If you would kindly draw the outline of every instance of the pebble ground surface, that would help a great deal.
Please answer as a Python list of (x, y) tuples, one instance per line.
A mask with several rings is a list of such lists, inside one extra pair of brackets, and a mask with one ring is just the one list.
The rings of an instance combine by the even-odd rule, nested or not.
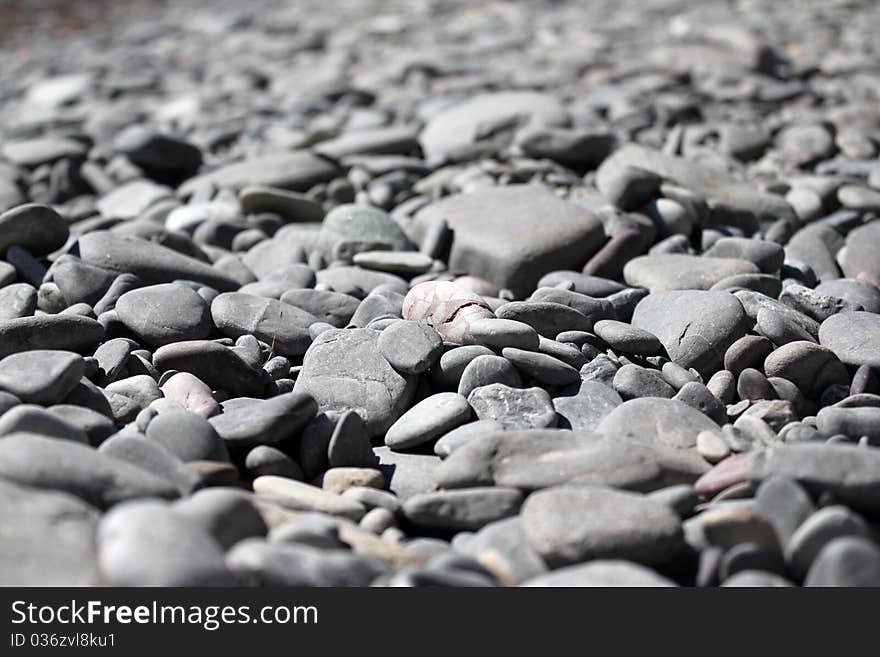
[(0, 2), (0, 502), (0, 585), (606, 586), (880, 586), (880, 23), (880, 4), (854, 1), (753, 1), (319, 2)]

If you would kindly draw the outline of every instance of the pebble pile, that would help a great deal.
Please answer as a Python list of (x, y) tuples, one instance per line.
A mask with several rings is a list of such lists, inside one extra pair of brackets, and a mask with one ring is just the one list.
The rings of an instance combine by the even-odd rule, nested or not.
[(605, 586), (880, 586), (880, 50), (877, 3), (822, 0), (794, 3), (750, 1), (440, 2), (246, 2), (189, 0), (114, 7), (80, 31), (16, 33), (0, 49), (0, 514), (0, 585)]

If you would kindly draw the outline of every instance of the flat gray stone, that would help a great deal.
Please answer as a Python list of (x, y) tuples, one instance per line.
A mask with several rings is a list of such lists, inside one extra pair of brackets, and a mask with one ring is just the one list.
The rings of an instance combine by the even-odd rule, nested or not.
[(844, 363), (855, 366), (867, 365), (873, 367), (880, 367), (880, 314), (860, 311), (858, 312), (842, 312), (831, 316), (822, 323), (819, 330), (819, 339), (821, 344), (830, 349)]
[(314, 185), (332, 179), (339, 171), (331, 161), (307, 151), (292, 151), (264, 155), (225, 165), (187, 181), (177, 190), (181, 196), (188, 196), (197, 190), (212, 184), (222, 188), (238, 190), (251, 185), (260, 185), (295, 191), (306, 191)]
[(83, 358), (78, 354), (66, 351), (35, 350), (11, 355), (0, 360), (0, 388), (17, 396), (21, 401), (48, 406), (62, 401), (72, 390), (84, 375), (85, 365)]
[(513, 388), (500, 383), (495, 383), (474, 389), (468, 396), (468, 401), (479, 420), (489, 419), (497, 421), (507, 428), (542, 428), (555, 426), (558, 420), (549, 395), (543, 388), (534, 387), (525, 389)]
[(421, 401), (404, 413), (388, 430), (385, 435), (385, 444), (392, 449), (399, 450), (409, 449), (434, 440), (470, 419), (473, 411), (466, 398), (456, 393), (442, 392), (430, 396)]
[(0, 586), (87, 586), (97, 584), (95, 553), (95, 532), (99, 518), (98, 510), (74, 496), (61, 492), (40, 490), (0, 479), (0, 496), (5, 501), (0, 507), (0, 523), (4, 528), (3, 539), (0, 543)]
[(523, 494), (517, 489), (497, 487), (477, 487), (433, 492), (414, 495), (404, 502), (402, 511), (407, 520), (418, 527), (456, 531), (465, 530), (477, 530), (488, 524), (517, 514), (523, 501)]
[(552, 568), (595, 559), (622, 559), (644, 564), (662, 563), (673, 557), (684, 545), (681, 520), (669, 507), (644, 495), (591, 486), (573, 487), (565, 486), (538, 491), (528, 497), (522, 509), (523, 530), (529, 543)]
[(160, 284), (136, 289), (122, 294), (116, 302), (115, 311), (124, 325), (148, 345), (159, 346), (185, 340), (199, 340), (208, 337), (212, 328), (211, 317), (208, 306), (199, 294), (190, 287), (182, 284)]
[(631, 260), (624, 266), (624, 279), (629, 285), (646, 288), (653, 292), (676, 290), (707, 290), (720, 281), (731, 276), (758, 273), (759, 269), (756, 265), (746, 260), (681, 254), (654, 254), (637, 257)]
[(380, 353), (378, 347), (379, 332), (369, 329), (329, 330), (319, 336), (305, 354), (302, 370), (297, 378), (294, 391), (309, 393), (318, 403), (319, 411), (355, 411), (365, 420), (370, 436), (382, 436), (408, 407), (415, 392), (415, 377), (397, 372)]
[(211, 315), (218, 330), (229, 337), (236, 338), (246, 335), (252, 335), (266, 344), (274, 345), (275, 353), (287, 356), (300, 356), (305, 353), (311, 343), (308, 327), (318, 320), (314, 316), (299, 308), (275, 300), (238, 292), (219, 294), (211, 303)]
[(88, 446), (69, 441), (25, 433), (17, 433), (0, 438), (0, 478), (24, 485), (67, 492), (101, 508), (105, 508), (122, 501), (140, 497), (175, 498), (179, 493), (173, 484), (127, 462), (100, 453)]
[[(487, 280), (502, 288), (508, 288), (521, 298), (533, 291), (542, 276), (556, 269), (580, 268), (592, 254), (600, 248), (605, 238), (601, 223), (591, 211), (561, 199), (542, 187), (527, 185), (515, 185), (476, 191), (446, 198), (429, 205), (416, 214), (413, 225), (414, 237), (421, 241), (432, 223), (441, 218), (446, 220), (454, 235), (448, 265), (451, 270), (460, 270)], [(540, 216), (540, 230), (536, 230), (538, 218)]]
[(723, 362), (724, 354), (730, 345), (745, 334), (752, 326), (740, 300), (727, 292), (687, 290), (652, 293), (640, 301), (636, 307), (632, 319), (632, 325), (650, 332), (658, 337), (672, 360), (683, 367), (697, 369), (705, 378), (715, 372)]

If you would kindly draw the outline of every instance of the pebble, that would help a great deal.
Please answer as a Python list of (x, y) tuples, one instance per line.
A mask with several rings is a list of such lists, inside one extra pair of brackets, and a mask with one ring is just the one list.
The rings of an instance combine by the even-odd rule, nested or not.
[(410, 522), (417, 526), (435, 529), (459, 531), (464, 530), (476, 531), (488, 524), (517, 514), (523, 501), (523, 495), (519, 490), (494, 486), (479, 488), (466, 488), (415, 495), (406, 500), (402, 507), (403, 516)]
[(232, 585), (236, 580), (225, 564), (221, 547), (207, 531), (174, 512), (167, 504), (145, 500), (118, 505), (103, 517), (97, 531), (97, 560), (103, 584), (114, 586), (183, 586)]
[(430, 442), (469, 420), (472, 414), (472, 410), (467, 398), (457, 393), (443, 392), (430, 396), (418, 403), (405, 413), (390, 427), (385, 435), (385, 445), (396, 450), (404, 450)]
[(232, 399), (221, 404), (222, 412), (209, 418), (209, 422), (228, 448), (233, 449), (258, 445), (273, 445), (294, 438), (317, 413), (317, 403), (309, 395), (298, 392), (289, 392), (265, 400), (244, 398)]
[(256, 496), (266, 498), (292, 510), (318, 512), (350, 519), (357, 522), (366, 512), (365, 507), (356, 501), (305, 483), (272, 475), (264, 475), (254, 479), (253, 486)]
[(681, 523), (677, 515), (665, 505), (642, 495), (599, 487), (552, 487), (532, 494), (525, 501), (522, 512), (523, 530), (530, 545), (554, 568), (594, 559), (625, 559), (648, 565), (663, 562), (673, 557), (683, 546)]
[(492, 355), (476, 355), (465, 367), (461, 373), (458, 385), (458, 394), (466, 398), (477, 388), (493, 384), (500, 384), (514, 388), (522, 388), (522, 380), (515, 366), (508, 358)]
[(158, 347), (163, 345), (186, 340), (200, 340), (208, 337), (212, 329), (211, 318), (207, 304), (192, 288), (181, 284), (161, 284), (132, 290), (121, 295), (114, 306), (120, 321), (140, 339), (149, 345)]
[(406, 410), (415, 394), (415, 378), (395, 370), (381, 354), (378, 348), (379, 333), (371, 329), (354, 329), (350, 330), (329, 330), (321, 334), (309, 348), (303, 360), (303, 368), (296, 380), (294, 391), (310, 394), (318, 404), (319, 411), (339, 411), (354, 410), (364, 419), (370, 437), (383, 435)]
[(179, 492), (173, 484), (137, 466), (98, 452), (91, 447), (67, 440), (61, 440), (28, 433), (16, 433), (5, 436), (0, 442), (0, 477), (24, 485), (70, 493), (100, 508), (106, 508), (123, 501), (140, 497), (175, 498)]
[(856, 366), (867, 365), (873, 367), (880, 367), (880, 314), (860, 311), (858, 312), (842, 312), (831, 316), (823, 322), (819, 330), (819, 340), (822, 346), (827, 347), (845, 364)]
[(42, 350), (35, 350), (8, 356), (0, 360), (0, 388), (14, 395), (24, 402), (47, 406), (58, 403), (69, 394), (84, 375), (85, 365), (83, 358), (78, 354), (66, 351)]
[(442, 354), (443, 350), (443, 342), (438, 333), (425, 322), (416, 322), (403, 320), (392, 324), (382, 331), (378, 339), (378, 347), (383, 356), (396, 370), (409, 374), (419, 374), (432, 367)]
[(475, 389), (470, 392), (467, 400), (479, 420), (493, 420), (499, 422), (506, 428), (537, 428), (552, 427), (556, 425), (557, 417), (549, 394), (541, 388), (535, 387), (522, 389), (510, 387), (501, 383), (493, 383)]
[(711, 376), (722, 363), (723, 354), (735, 341), (744, 336), (749, 328), (749, 320), (739, 300), (726, 292), (688, 290), (653, 293), (646, 297), (636, 306), (632, 321), (633, 326), (656, 335), (673, 361), (686, 368), (694, 368), (704, 376)]
[(38, 204), (24, 204), (0, 213), (0, 253), (4, 253), (12, 246), (18, 246), (37, 256), (49, 253), (63, 246), (68, 237), (69, 232), (68, 225), (58, 213), (50, 207)]

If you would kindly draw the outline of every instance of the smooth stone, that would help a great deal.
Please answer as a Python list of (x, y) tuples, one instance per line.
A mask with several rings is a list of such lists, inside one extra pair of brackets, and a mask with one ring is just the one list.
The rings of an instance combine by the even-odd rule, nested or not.
[(232, 399), (221, 404), (222, 413), (211, 417), (208, 421), (229, 449), (255, 446), (260, 444), (273, 445), (294, 438), (317, 413), (317, 403), (308, 395), (301, 392), (290, 392), (263, 400), (246, 398)]
[(179, 494), (174, 485), (162, 478), (129, 463), (100, 453), (88, 446), (73, 442), (26, 433), (15, 433), (0, 439), (0, 477), (24, 485), (67, 492), (101, 508), (106, 508), (123, 501), (140, 497), (174, 498)]
[(88, 149), (86, 144), (76, 139), (52, 136), (45, 136), (28, 139), (6, 141), (1, 149), (4, 158), (14, 164), (30, 168), (35, 168), (42, 164), (48, 164), (64, 159), (81, 160), (86, 156)]
[(491, 151), (507, 144), (513, 136), (496, 135), (485, 128), (490, 125), (506, 125), (512, 121), (525, 122), (534, 127), (562, 126), (568, 122), (567, 112), (552, 95), (526, 91), (502, 91), (476, 95), (463, 102), (448, 107), (432, 117), (419, 136), (419, 141), (425, 154), (430, 158), (455, 160), (468, 159), (473, 155), (486, 150)]
[(62, 401), (73, 389), (84, 375), (85, 365), (83, 358), (78, 354), (66, 351), (42, 350), (34, 350), (8, 356), (0, 360), (0, 388), (16, 396), (23, 402), (48, 406)]
[(845, 245), (837, 255), (837, 260), (845, 277), (856, 278), (861, 274), (866, 274), (876, 279), (880, 277), (880, 264), (878, 264), (876, 255), (878, 246), (880, 246), (880, 221), (874, 220), (856, 228), (847, 235)]
[(548, 429), (534, 429), (494, 432), (478, 436), (455, 449), (438, 468), (437, 485), (441, 488), (457, 488), (494, 485), (517, 488), (527, 491), (565, 484), (580, 485), (599, 485), (641, 491), (651, 491), (666, 485), (692, 481), (706, 470), (707, 466), (694, 457), (690, 457), (670, 448), (646, 445), (625, 439), (603, 436), (591, 431), (567, 431)]
[[(559, 198), (548, 189), (533, 185), (511, 185), (477, 190), (445, 198), (430, 204), (416, 213), (412, 232), (417, 241), (423, 240), (429, 226), (439, 218), (445, 219), (454, 234), (447, 265), (451, 271), (463, 271), (511, 291), (521, 298), (533, 291), (542, 276), (558, 269), (580, 268), (589, 257), (603, 245), (604, 235), (600, 221), (590, 210)], [(541, 231), (535, 231), (537, 217), (541, 218)]]
[(302, 370), (296, 380), (294, 391), (308, 393), (316, 400), (320, 411), (341, 411), (354, 410), (364, 419), (371, 437), (383, 435), (408, 407), (415, 392), (415, 377), (397, 372), (378, 350), (379, 332), (369, 329), (346, 330), (329, 330), (319, 335), (305, 354)]
[(737, 376), (744, 370), (748, 368), (761, 369), (767, 356), (773, 351), (773, 344), (764, 336), (745, 335), (733, 343), (725, 352), (723, 367)]
[(574, 393), (566, 396), (558, 396), (553, 399), (553, 404), (559, 418), (557, 425), (561, 428), (577, 430), (593, 430), (598, 423), (616, 407), (620, 405), (623, 401), (619, 394), (611, 387), (594, 381), (583, 381), (571, 388), (564, 389), (561, 393)]
[(521, 585), (529, 587), (598, 587), (604, 588), (613, 587), (675, 587), (676, 583), (648, 568), (629, 561), (609, 559), (597, 559), (587, 563), (574, 565), (557, 569), (551, 572), (526, 581)]
[(195, 376), (187, 372), (177, 372), (169, 377), (161, 384), (160, 388), (165, 398), (173, 401), (178, 404), (185, 410), (204, 418), (210, 417), (220, 412), (220, 406), (214, 398), (211, 388)]
[(170, 283), (178, 279), (198, 282), (221, 291), (233, 290), (239, 288), (239, 283), (207, 264), (154, 242), (136, 237), (99, 230), (87, 233), (78, 238), (74, 252), (86, 263), (119, 273), (132, 273), (148, 284)]
[(446, 344), (462, 345), (472, 342), (471, 326), (481, 319), (493, 317), (493, 312), (481, 297), (465, 288), (448, 281), (430, 281), (416, 285), (407, 293), (403, 303), (402, 312), (403, 319), (416, 321), (423, 320), (430, 326), (436, 330)]
[(597, 177), (604, 175), (603, 170), (632, 166), (650, 171), (706, 199), (764, 218), (776, 219), (781, 217), (795, 219), (795, 215), (790, 205), (781, 196), (757, 190), (752, 184), (737, 180), (726, 171), (706, 163), (696, 166), (692, 160), (667, 154), (639, 144), (631, 143), (616, 150), (612, 155), (605, 159), (597, 172)]
[(430, 368), (439, 359), (443, 352), (443, 344), (442, 339), (437, 332), (424, 321), (418, 322), (404, 320), (394, 323), (382, 331), (378, 339), (378, 347), (383, 356), (396, 370), (409, 374), (419, 374)]
[(793, 480), (783, 477), (772, 477), (762, 482), (755, 493), (755, 502), (756, 510), (772, 524), (775, 530), (780, 546), (785, 547), (797, 529), (815, 510), (815, 506), (811, 498), (802, 487)]
[(783, 249), (780, 245), (773, 242), (763, 240), (734, 237), (722, 237), (703, 253), (703, 257), (711, 257), (730, 258), (749, 261), (758, 266), (761, 272), (771, 274), (778, 272), (782, 267), (785, 255)]
[[(175, 370), (189, 373), (214, 390), (225, 390), (236, 396), (261, 395), (264, 387), (263, 377), (259, 371), (249, 365), (233, 350), (219, 343), (208, 340), (176, 342), (161, 347), (154, 352), (153, 363), (159, 371)], [(199, 394), (200, 403), (208, 402)]]
[(696, 409), (720, 425), (726, 424), (728, 418), (725, 405), (721, 402), (707, 386), (695, 381), (690, 381), (682, 386), (672, 399), (680, 401)]
[(178, 190), (178, 194), (185, 197), (191, 195), (198, 190), (211, 185), (236, 191), (251, 185), (269, 186), (294, 191), (306, 191), (313, 185), (327, 181), (337, 175), (338, 169), (332, 162), (308, 151), (290, 151), (267, 154), (224, 165), (207, 173), (199, 175), (186, 181)]
[(212, 329), (211, 318), (207, 304), (190, 286), (172, 283), (143, 287), (122, 294), (116, 302), (115, 309), (120, 320), (140, 339), (152, 346), (160, 346), (175, 342), (207, 338)]
[(496, 314), (499, 318), (516, 321), (530, 326), (542, 336), (553, 339), (561, 333), (568, 331), (587, 331), (591, 330), (595, 322), (576, 309), (560, 303), (541, 301), (542, 302), (530, 301), (526, 302), (508, 302), (496, 310)]
[[(361, 299), (377, 288), (381, 287), (403, 294), (407, 294), (408, 285), (402, 278), (390, 273), (374, 271), (354, 266), (334, 266), (316, 272), (317, 284), (336, 292), (357, 297)], [(419, 319), (411, 317), (403, 317), (407, 319)]]
[(611, 437), (625, 438), (642, 444), (663, 446), (681, 450), (695, 450), (698, 435), (703, 431), (719, 433), (721, 428), (703, 413), (680, 401), (669, 399), (649, 398), (627, 400), (610, 412), (596, 427), (596, 431)]
[(783, 476), (798, 482), (815, 495), (827, 492), (856, 509), (862, 509), (868, 512), (876, 512), (880, 507), (880, 450), (858, 448), (850, 445), (804, 443), (787, 445), (775, 445), (769, 448), (749, 454), (746, 471), (748, 479), (757, 483), (774, 476)]
[(97, 584), (95, 553), (95, 531), (100, 516), (95, 508), (72, 495), (56, 491), (40, 490), (0, 479), (0, 496), (5, 501), (0, 508), (0, 526), (4, 527), (3, 539), (0, 543), (0, 586), (84, 586)]
[(98, 446), (116, 431), (116, 424), (105, 415), (95, 410), (82, 406), (71, 404), (57, 404), (46, 409), (58, 418), (71, 425), (85, 432), (89, 445)]
[(98, 199), (95, 204), (96, 208), (102, 216), (111, 219), (129, 220), (134, 219), (147, 212), (149, 208), (163, 201), (171, 199), (173, 192), (169, 187), (143, 179), (134, 179), (113, 188)]
[(247, 283), (240, 288), (239, 292), (262, 297), (278, 299), (287, 291), (291, 289), (302, 289), (313, 288), (316, 282), (316, 274), (311, 267), (301, 264), (290, 264), (269, 274), (261, 277), (259, 281)]
[(408, 275), (416, 275), (430, 271), (434, 262), (432, 258), (415, 251), (367, 251), (354, 254), (353, 261), (355, 265), (369, 269)]
[(729, 258), (720, 258), (682, 254), (657, 254), (637, 257), (627, 263), (623, 272), (624, 279), (629, 285), (647, 288), (651, 293), (674, 290), (707, 290), (720, 281), (731, 276), (742, 274), (758, 273), (758, 266), (745, 260)]
[(377, 464), (365, 423), (355, 411), (349, 411), (342, 414), (337, 421), (330, 438), (327, 450), (328, 462), (331, 468), (338, 468), (342, 466), (372, 468)]
[(469, 361), (461, 373), (458, 385), (458, 394), (467, 397), (474, 390), (480, 387), (497, 383), (514, 388), (522, 387), (522, 381), (513, 363), (506, 358), (494, 355), (478, 355)]
[(325, 216), (322, 226), (322, 232), (343, 238), (365, 242), (388, 244), (393, 250), (406, 251), (412, 248), (412, 244), (399, 226), (388, 213), (381, 209), (365, 205), (345, 204), (336, 207)]
[(516, 516), (489, 523), (473, 534), (459, 533), (453, 541), (453, 548), (456, 552), (472, 557), (488, 570), (504, 585), (514, 586), (547, 572), (547, 568), (542, 559), (528, 544), (523, 533), (520, 518)]
[(235, 578), (225, 566), (221, 547), (206, 530), (174, 512), (170, 506), (156, 501), (140, 501), (121, 505), (106, 514), (102, 519), (97, 532), (97, 557), (102, 583), (113, 586), (218, 586), (235, 584)]
[(35, 350), (65, 350), (80, 353), (93, 353), (95, 348), (104, 336), (104, 327), (92, 318), (70, 315), (37, 315), (0, 321), (0, 359), (10, 355)]
[(0, 254), (5, 253), (9, 247), (14, 245), (25, 249), (33, 255), (38, 256), (50, 253), (64, 245), (69, 233), (68, 225), (58, 213), (50, 207), (38, 204), (24, 204), (0, 213)]
[(226, 560), (229, 567), (240, 579), (253, 585), (281, 587), (303, 586), (336, 587), (367, 586), (386, 570), (376, 561), (343, 550), (328, 550), (302, 545), (268, 542), (254, 537), (240, 542), (227, 553)]
[(33, 315), (37, 305), (37, 291), (33, 286), (27, 283), (13, 283), (0, 288), (0, 321), (19, 318)]
[(517, 514), (523, 501), (523, 495), (518, 489), (495, 487), (481, 487), (440, 491), (415, 495), (407, 499), (402, 506), (403, 516), (416, 527), (457, 531), (466, 530), (475, 531), (488, 524)]
[(173, 503), (172, 507), (175, 513), (207, 531), (220, 545), (226, 551), (240, 540), (255, 536), (265, 536), (268, 530), (265, 522), (253, 503), (250, 495), (238, 489), (218, 487), (199, 490), (192, 495)]
[(204, 460), (217, 461), (229, 461), (229, 455), (227, 446), (210, 423), (202, 416), (191, 412), (174, 410), (161, 413), (151, 420), (145, 432), (147, 438), (156, 442), (184, 462)]
[[(384, 488), (385, 481), (381, 471), (372, 467), (331, 467), (320, 477), (321, 489), (340, 494), (350, 487), (366, 487), (380, 489)], [(375, 465), (375, 461), (370, 465)]]
[(467, 399), (479, 420), (488, 419), (498, 421), (506, 428), (515, 428), (519, 429), (552, 427), (556, 425), (557, 417), (549, 394), (541, 388), (535, 387), (523, 389), (514, 388), (498, 383), (489, 384), (472, 390)]
[(564, 386), (580, 381), (579, 371), (570, 365), (552, 356), (543, 353), (510, 347), (505, 347), (502, 351), (502, 356), (510, 362), (525, 375), (545, 385), (552, 386)]
[(90, 441), (87, 433), (78, 426), (39, 406), (28, 404), (19, 404), (0, 415), (0, 436), (21, 432), (31, 433), (70, 441), (88, 445)]
[(828, 436), (843, 434), (855, 440), (866, 437), (869, 445), (880, 446), (880, 408), (876, 407), (850, 408), (843, 408), (825, 407), (820, 410), (816, 417), (816, 427), (823, 435)]
[(99, 453), (124, 461), (164, 479), (174, 485), (181, 495), (188, 495), (194, 490), (198, 483), (198, 476), (173, 454), (158, 443), (150, 440), (139, 434), (119, 432), (102, 443), (98, 449)]
[(521, 514), (524, 533), (529, 543), (551, 567), (559, 567), (595, 559), (622, 559), (644, 564), (662, 563), (673, 557), (684, 545), (680, 519), (669, 507), (646, 496), (600, 487), (566, 487), (548, 488), (534, 493), (525, 500)]
[(676, 393), (675, 389), (663, 379), (661, 373), (656, 370), (652, 370), (633, 364), (628, 364), (617, 370), (612, 382), (613, 389), (625, 400), (646, 397), (671, 399)]
[(843, 506), (826, 506), (814, 512), (793, 533), (786, 547), (786, 557), (790, 570), (800, 579), (806, 577), (811, 565), (825, 546), (833, 540), (844, 537), (871, 538), (871, 530), (862, 518)]
[(289, 509), (300, 511), (313, 511), (346, 518), (357, 521), (365, 514), (366, 510), (361, 504), (353, 500), (308, 484), (272, 475), (265, 475), (254, 479), (253, 488), (258, 497), (264, 497), (276, 502)]
[(467, 398), (453, 392), (442, 392), (425, 398), (407, 411), (389, 428), (385, 435), (385, 444), (393, 450), (405, 450), (434, 440), (470, 419), (472, 410)]
[(600, 320), (593, 326), (593, 332), (604, 341), (613, 349), (627, 353), (646, 356), (656, 354), (662, 350), (663, 346), (657, 337), (648, 331), (614, 320)]
[(284, 452), (274, 447), (266, 445), (257, 445), (249, 450), (245, 459), (245, 469), (254, 478), (265, 475), (273, 475), (296, 480), (304, 480), (305, 476), (299, 464)]
[(175, 177), (184, 178), (194, 175), (202, 164), (202, 153), (197, 147), (188, 142), (170, 135), (163, 134), (144, 126), (134, 125), (125, 129), (115, 137), (114, 146), (117, 151), (122, 153), (133, 163), (148, 170), (158, 172)]
[(404, 500), (416, 494), (428, 492), (435, 489), (437, 472), (441, 462), (440, 458), (432, 454), (396, 452), (385, 446), (373, 448), (374, 453), (379, 459), (378, 467), (383, 474), (390, 492), (394, 493), (400, 500)]
[(658, 337), (672, 360), (685, 368), (695, 368), (703, 377), (714, 373), (722, 363), (724, 353), (735, 341), (743, 336), (751, 326), (748, 316), (737, 298), (725, 292), (688, 290), (653, 293), (643, 299), (636, 307), (632, 320), (633, 326), (650, 332)]
[(361, 300), (349, 295), (325, 290), (303, 289), (293, 289), (283, 293), (280, 298), (281, 302), (294, 306), (316, 317), (318, 321), (326, 322), (337, 328), (343, 328), (347, 325), (357, 309)]
[(822, 346), (829, 348), (844, 364), (855, 366), (867, 365), (873, 367), (880, 367), (880, 314), (861, 311), (859, 312), (842, 312), (831, 316), (822, 323), (819, 330), (819, 340)]
[(259, 185), (250, 185), (241, 189), (238, 196), (242, 211), (246, 214), (275, 213), (281, 216), (288, 221), (297, 222), (319, 222), (323, 220), (325, 214), (322, 205), (302, 194), (281, 189)]
[(509, 319), (491, 318), (478, 319), (471, 323), (470, 330), (472, 342), (495, 349), (502, 349), (506, 347), (511, 347), (528, 350), (534, 350), (538, 348), (540, 341), (538, 334), (533, 327), (525, 323)]
[(273, 299), (268, 299), (238, 292), (222, 293), (213, 300), (210, 310), (214, 323), (220, 332), (232, 338), (238, 338), (244, 335), (252, 335), (263, 342), (273, 346), (276, 353), (287, 356), (300, 356), (305, 353), (311, 343), (308, 327), (318, 319), (300, 309)]
[(434, 445), (434, 453), (442, 458), (446, 458), (457, 449), (463, 445), (481, 436), (497, 432), (504, 431), (504, 427), (498, 422), (491, 420), (476, 420), (459, 426), (444, 434)]
[(832, 279), (820, 283), (815, 289), (817, 293), (845, 300), (851, 304), (860, 305), (866, 312), (880, 313), (880, 288), (866, 281), (853, 279)]
[(880, 550), (874, 542), (859, 537), (842, 537), (833, 540), (826, 544), (813, 561), (804, 581), (804, 586), (813, 587), (880, 587)]

